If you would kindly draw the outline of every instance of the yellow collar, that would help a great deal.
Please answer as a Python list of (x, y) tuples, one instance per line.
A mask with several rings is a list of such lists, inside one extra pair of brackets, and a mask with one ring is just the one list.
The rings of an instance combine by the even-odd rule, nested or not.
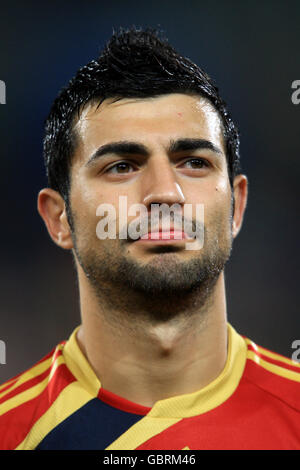
[[(225, 367), (218, 377), (206, 386), (200, 390), (192, 393), (177, 396), (157, 401), (151, 409), (147, 416), (154, 418), (183, 418), (195, 416), (206, 412), (217, 407), (228, 399), (235, 392), (243, 373), (246, 361), (247, 346), (244, 340), (229, 323), (227, 323), (228, 337), (228, 352)], [(86, 390), (90, 392), (92, 396), (97, 397), (101, 384), (94, 371), (84, 355), (80, 349), (76, 339), (76, 334), (79, 328), (79, 325), (72, 333), (63, 350), (63, 354), (68, 368)]]

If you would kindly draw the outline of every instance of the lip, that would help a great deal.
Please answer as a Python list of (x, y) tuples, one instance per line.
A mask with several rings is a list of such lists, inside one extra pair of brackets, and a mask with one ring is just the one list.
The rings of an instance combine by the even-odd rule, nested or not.
[(186, 240), (190, 238), (185, 232), (181, 230), (171, 229), (169, 230), (162, 231), (162, 230), (157, 231), (149, 232), (140, 237), (137, 241), (139, 242), (154, 243), (168, 243), (181, 242)]

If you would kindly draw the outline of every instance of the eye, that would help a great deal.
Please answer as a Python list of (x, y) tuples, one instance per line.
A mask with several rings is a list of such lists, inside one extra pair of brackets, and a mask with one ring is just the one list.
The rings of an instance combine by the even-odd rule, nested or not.
[(119, 162), (112, 166), (108, 168), (105, 172), (107, 173), (120, 174), (124, 174), (130, 172), (130, 167), (133, 172), (134, 170), (133, 166), (130, 162), (122, 161), (123, 162)]
[(195, 169), (201, 169), (209, 167), (209, 162), (204, 159), (200, 158), (195, 158), (187, 160), (182, 164), (184, 165), (189, 164), (188, 168)]

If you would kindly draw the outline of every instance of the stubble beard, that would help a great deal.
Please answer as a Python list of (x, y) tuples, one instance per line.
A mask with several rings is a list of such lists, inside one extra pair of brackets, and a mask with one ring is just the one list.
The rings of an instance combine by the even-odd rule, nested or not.
[(217, 226), (214, 233), (208, 233), (205, 227), (205, 238), (206, 242), (201, 250), (193, 252), (190, 259), (182, 261), (175, 245), (154, 247), (151, 261), (142, 263), (127, 253), (128, 244), (122, 240), (106, 240), (100, 255), (88, 241), (88, 237), (80, 234), (74, 229), (72, 234), (75, 255), (101, 305), (106, 307), (112, 312), (117, 312), (117, 321), (121, 321), (119, 314), (120, 310), (136, 321), (143, 317), (152, 323), (160, 322), (183, 317), (200, 311), (205, 312), (211, 303), (216, 283), (230, 256), (232, 247), (232, 234), (228, 227)]

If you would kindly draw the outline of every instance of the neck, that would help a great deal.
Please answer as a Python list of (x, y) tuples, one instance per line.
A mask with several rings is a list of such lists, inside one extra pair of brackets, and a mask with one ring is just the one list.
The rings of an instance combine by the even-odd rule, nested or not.
[(144, 296), (131, 297), (130, 306), (123, 298), (113, 303), (106, 301), (105, 296), (101, 299), (96, 295), (83, 273), (79, 271), (80, 300), (82, 319), (82, 324), (77, 334), (78, 343), (100, 381), (102, 387), (126, 399), (145, 406), (152, 407), (156, 401), (173, 396), (194, 392), (206, 386), (218, 376), (224, 368), (227, 356), (227, 324), (224, 273), (220, 274), (209, 296), (203, 301), (196, 291), (188, 296), (180, 301), (168, 298), (169, 316), (165, 310), (160, 318), (158, 313), (151, 316), (152, 309), (163, 308), (161, 303), (152, 298), (147, 303)]

